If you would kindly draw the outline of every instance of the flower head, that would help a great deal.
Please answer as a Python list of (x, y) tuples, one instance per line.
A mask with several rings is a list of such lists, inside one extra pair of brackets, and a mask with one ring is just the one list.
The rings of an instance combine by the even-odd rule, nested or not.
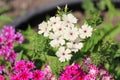
[(33, 74), (32, 77), (33, 75), (32, 79), (35, 80), (43, 80), (44, 76), (44, 73), (40, 70), (35, 70), (34, 72), (33, 70)]
[(98, 68), (94, 65), (90, 65), (88, 69), (88, 73), (91, 75), (96, 76), (98, 73)]
[(92, 27), (87, 24), (83, 24), (85, 25), (82, 25), (80, 29), (79, 28), (80, 38), (84, 39), (90, 37), (91, 37), (93, 29), (94, 28), (90, 28)]
[(67, 61), (71, 59), (72, 55), (69, 53), (72, 52), (68, 49), (65, 49), (65, 47), (60, 47), (58, 51), (56, 53), (57, 57), (59, 57), (59, 59), (61, 62), (65, 62), (66, 59)]
[(45, 37), (49, 36), (49, 33), (51, 29), (52, 28), (47, 26), (49, 25), (45, 22), (41, 22), (43, 23), (39, 24), (39, 29), (38, 34), (44, 34)]

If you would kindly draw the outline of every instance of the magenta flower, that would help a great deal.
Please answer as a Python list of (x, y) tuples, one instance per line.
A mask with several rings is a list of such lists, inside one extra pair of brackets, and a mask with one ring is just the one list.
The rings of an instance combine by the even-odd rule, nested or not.
[(25, 68), (25, 61), (23, 60), (19, 60), (21, 61), (17, 61), (15, 64), (14, 69), (17, 71), (24, 70)]
[(98, 68), (94, 65), (90, 65), (88, 68), (88, 73), (91, 75), (96, 76), (98, 73)]
[(80, 80), (84, 79), (84, 74), (85, 74), (80, 65), (76, 64), (77, 63), (73, 63), (72, 65), (66, 67), (64, 71), (62, 73), (60, 77), (60, 80), (75, 80), (82, 79)]
[(0, 76), (0, 80), (5, 80), (5, 77), (1, 75)]
[(5, 60), (7, 60), (9, 58), (10, 52), (10, 48), (9, 50), (8, 46), (2, 46), (1, 50)]
[(2, 74), (2, 73), (5, 69), (3, 65), (0, 65), (0, 74)]
[(17, 32), (15, 36), (15, 41), (21, 44), (24, 40), (24, 38), (21, 33)]
[(19, 76), (20, 75), (16, 75), (14, 76), (13, 76), (9, 79), (12, 80), (21, 80)]
[(11, 26), (6, 26), (3, 28), (3, 32), (7, 35), (10, 34), (15, 33), (15, 29)]
[(11, 51), (8, 59), (12, 64), (14, 62), (17, 56), (17, 55), (18, 54), (13, 51)]
[(35, 66), (33, 62), (28, 61), (26, 64), (26, 69), (30, 70), (35, 68)]
[(90, 65), (92, 61), (90, 56), (87, 56), (86, 59), (83, 60), (83, 64), (86, 65)]
[(18, 74), (20, 78), (20, 80), (29, 80), (32, 76), (31, 72), (28, 71), (28, 70), (24, 70), (19, 73)]
[(44, 73), (40, 70), (35, 70), (34, 72), (33, 70), (33, 75), (32, 80), (43, 80), (44, 76)]
[(44, 79), (47, 80), (55, 80), (55, 78), (53, 74), (52, 75), (52, 71), (49, 65), (45, 65), (44, 72), (43, 70), (45, 77)]
[(102, 80), (115, 80), (111, 78), (113, 77), (110, 75), (104, 75), (102, 78)]
[(5, 40), (3, 35), (0, 31), (0, 45), (4, 43)]
[(84, 76), (84, 80), (96, 80), (96, 77), (89, 74), (88, 74)]
[(6, 42), (5, 45), (6, 46), (10, 49), (13, 49), (14, 45), (14, 43), (12, 42)]

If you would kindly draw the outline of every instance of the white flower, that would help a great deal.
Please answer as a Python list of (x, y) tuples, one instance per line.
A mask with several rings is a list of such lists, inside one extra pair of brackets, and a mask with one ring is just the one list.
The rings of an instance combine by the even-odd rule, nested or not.
[(94, 28), (90, 28), (92, 27), (86, 24), (84, 24), (84, 26), (83, 24), (79, 30), (80, 38), (85, 39), (83, 38), (90, 37), (91, 37), (93, 29)]
[(69, 24), (72, 23), (77, 23), (77, 21), (76, 17), (72, 16), (74, 15), (70, 13), (66, 15), (65, 14), (62, 16), (62, 20)]
[(50, 41), (50, 45), (53, 47), (59, 47), (60, 45), (64, 45), (65, 43), (65, 39), (64, 41), (63, 37), (60, 37), (62, 36), (58, 33), (51, 33), (49, 37), (49, 38), (53, 40)]
[(40, 34), (44, 33), (44, 36), (47, 37), (48, 36), (51, 29), (51, 27), (48, 27), (46, 22), (41, 22), (43, 23), (39, 24), (39, 28), (37, 29), (39, 29), (38, 34)]
[(55, 39), (54, 38), (51, 42), (50, 40), (50, 45), (53, 47), (59, 47), (60, 45), (64, 45), (65, 43), (64, 39), (63, 39), (59, 37)]
[(54, 17), (56, 16), (52, 17), (51, 17), (48, 22), (48, 26), (49, 24), (50, 26), (58, 24), (61, 20), (60, 21), (60, 17)]
[(82, 48), (83, 47), (83, 43), (81, 42), (79, 42), (81, 41), (77, 39), (77, 40), (71, 42), (67, 42), (66, 44), (68, 49), (69, 48), (71, 51), (76, 52)]
[(53, 32), (55, 33), (59, 33), (57, 34), (63, 35), (65, 30), (65, 26), (62, 22), (60, 23), (56, 24), (58, 25), (52, 26), (53, 28)]
[(73, 41), (76, 39), (77, 39), (79, 32), (78, 34), (78, 29), (74, 27), (70, 28), (66, 28), (66, 30), (64, 34), (64, 37), (66, 40)]
[(72, 55), (70, 53), (72, 52), (68, 49), (65, 49), (65, 47), (60, 47), (58, 51), (56, 53), (57, 57), (59, 57), (59, 59), (61, 62), (65, 62), (67, 59), (67, 61), (71, 59)]

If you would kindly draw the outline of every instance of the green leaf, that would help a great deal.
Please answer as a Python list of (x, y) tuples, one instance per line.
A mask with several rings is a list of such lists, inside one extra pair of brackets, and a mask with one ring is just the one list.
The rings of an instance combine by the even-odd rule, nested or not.
[(23, 51), (21, 51), (17, 56), (16, 60), (15, 61), (15, 62), (21, 60), (22, 58)]
[(7, 16), (5, 15), (0, 15), (0, 22), (12, 22), (13, 20)]

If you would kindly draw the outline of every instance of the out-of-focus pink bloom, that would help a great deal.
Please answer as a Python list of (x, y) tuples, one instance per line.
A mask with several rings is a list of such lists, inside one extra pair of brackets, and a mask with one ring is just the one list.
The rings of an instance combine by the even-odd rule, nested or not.
[(88, 73), (91, 75), (96, 76), (98, 73), (99, 72), (97, 67), (95, 66), (97, 65), (90, 65), (88, 69)]
[(5, 77), (1, 75), (0, 76), (0, 80), (5, 80)]
[(92, 75), (88, 74), (84, 76), (84, 80), (96, 80), (96, 77)]
[(11, 77), (10, 80), (21, 80), (19, 75), (15, 75)]
[(17, 32), (15, 36), (15, 41), (21, 44), (24, 40), (24, 38), (21, 33)]
[(8, 59), (12, 64), (14, 62), (17, 56), (17, 55), (18, 54), (13, 51), (11, 51)]
[(5, 47), (6, 45), (9, 49), (13, 49), (14, 45), (14, 42), (6, 42)]
[(1, 50), (3, 54), (5, 60), (7, 60), (9, 58), (10, 52), (10, 48), (9, 50), (8, 46), (2, 46)]
[(86, 65), (90, 65), (92, 60), (91, 60), (90, 56), (88, 56), (83, 60), (83, 64)]
[(0, 45), (4, 43), (5, 40), (3, 35), (0, 31)]
[(1, 75), (4, 70), (5, 69), (3, 65), (0, 65), (0, 73)]
[(13, 33), (15, 33), (15, 28), (14, 28), (11, 26), (6, 26), (3, 28), (3, 32), (7, 34), (6, 35)]
[(99, 72), (100, 75), (104, 75), (109, 73), (104, 69), (100, 69)]
[(111, 75), (104, 75), (102, 78), (102, 80), (113, 80)]
[(45, 65), (44, 71), (43, 71), (45, 76), (45, 80), (55, 80), (55, 78), (53, 74), (52, 75), (52, 71), (49, 65)]
[(33, 70), (32, 80), (43, 80), (44, 78), (44, 73), (40, 70), (35, 70), (34, 72)]

